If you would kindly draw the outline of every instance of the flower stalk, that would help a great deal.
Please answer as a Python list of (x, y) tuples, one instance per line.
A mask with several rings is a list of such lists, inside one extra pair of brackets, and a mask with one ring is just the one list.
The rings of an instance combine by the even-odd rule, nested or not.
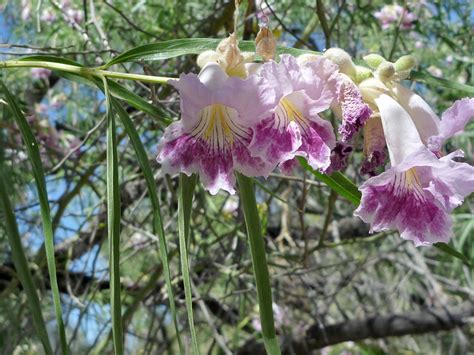
[(76, 74), (87, 77), (95, 76), (100, 78), (103, 77), (119, 79), (139, 81), (143, 82), (159, 84), (166, 84), (169, 80), (174, 78), (157, 76), (156, 76), (117, 72), (95, 68), (84, 67), (67, 64), (45, 61), (29, 61), (9, 60), (0, 62), (0, 68), (43, 68)]

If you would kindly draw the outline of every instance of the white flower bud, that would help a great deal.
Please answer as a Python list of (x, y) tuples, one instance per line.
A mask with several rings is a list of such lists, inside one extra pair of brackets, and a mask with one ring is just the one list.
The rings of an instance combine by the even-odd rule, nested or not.
[(386, 81), (390, 81), (393, 77), (395, 74), (395, 67), (393, 63), (387, 62), (382, 62), (378, 67), (377, 71), (379, 79), (384, 82)]
[(306, 53), (308, 54), (303, 54), (299, 56), (296, 58), (297, 62), (297, 64), (301, 67), (308, 63), (316, 61), (317, 59), (321, 57), (321, 55), (312, 54)]
[(410, 71), (412, 69), (416, 66), (416, 60), (414, 56), (410, 55), (406, 55), (401, 57), (395, 62), (394, 67), (395, 65), (395, 70), (398, 72)]
[(339, 71), (353, 78), (355, 77), (356, 72), (355, 67), (349, 54), (343, 50), (339, 48), (329, 48), (322, 56), (329, 59), (339, 66)]
[(365, 67), (356, 65), (358, 66), (354, 67), (356, 68), (356, 82), (359, 83), (366, 79), (367, 79), (372, 76), (372, 71)]
[(219, 54), (216, 51), (210, 50), (201, 53), (197, 58), (197, 65), (201, 68), (202, 68), (207, 64), (211, 62), (213, 62), (217, 63), (219, 58)]
[(386, 59), (381, 56), (377, 54), (371, 54), (364, 56), (363, 59), (371, 69), (377, 69), (380, 64), (387, 61), (386, 60)]

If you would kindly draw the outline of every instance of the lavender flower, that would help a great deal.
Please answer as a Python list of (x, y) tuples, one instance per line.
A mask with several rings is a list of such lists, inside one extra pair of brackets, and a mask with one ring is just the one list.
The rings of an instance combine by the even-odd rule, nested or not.
[(398, 4), (394, 4), (392, 5), (386, 5), (381, 8), (381, 10), (374, 13), (374, 17), (376, 17), (380, 24), (383, 29), (387, 29), (393, 24), (395, 24), (401, 21), (400, 25), (401, 29), (408, 30), (413, 27), (413, 22), (417, 20), (417, 16)]
[(221, 189), (233, 194), (235, 182), (234, 170), (249, 176), (267, 176), (273, 167), (269, 162), (250, 154), (249, 146), (252, 139), (252, 128), (262, 119), (268, 115), (273, 103), (273, 95), (257, 76), (252, 75), (245, 79), (228, 76), (217, 63), (211, 62), (204, 67), (199, 75), (191, 74), (181, 75), (179, 81), (170, 81), (170, 84), (178, 89), (181, 95), (181, 120), (170, 125), (158, 145), (158, 162), (162, 164), (163, 173), (172, 174), (182, 172), (188, 175), (195, 173), (199, 174), (204, 187), (214, 195)]
[(456, 162), (452, 159), (463, 155), (459, 150), (440, 159), (426, 147), (422, 137), (431, 133), (419, 133), (432, 130), (426, 115), (418, 115), (424, 119), (416, 120), (399, 102), (383, 92), (374, 99), (379, 110), (390, 158), (391, 168), (380, 175), (369, 179), (360, 188), (362, 195), (362, 201), (355, 214), (371, 226), (371, 232), (392, 229), (399, 229), (402, 238), (412, 240), (416, 246), (448, 241), (452, 236), (450, 212), (463, 202), (463, 198), (474, 191), (474, 168), (468, 164)]
[(260, 74), (267, 86), (273, 89), (274, 94), (273, 109), (255, 128), (255, 133), (249, 148), (253, 155), (259, 157), (275, 166), (279, 165), (282, 170), (288, 170), (294, 165), (290, 162), (297, 156), (304, 156), (313, 168), (324, 170), (330, 165), (330, 158), (331, 150), (335, 145), (335, 138), (331, 123), (321, 118), (318, 114), (329, 108), (332, 102), (336, 99), (337, 73), (337, 66), (327, 59), (321, 58), (302, 67), (298, 65), (294, 57), (287, 55), (283, 55), (279, 64), (272, 61), (263, 65)]

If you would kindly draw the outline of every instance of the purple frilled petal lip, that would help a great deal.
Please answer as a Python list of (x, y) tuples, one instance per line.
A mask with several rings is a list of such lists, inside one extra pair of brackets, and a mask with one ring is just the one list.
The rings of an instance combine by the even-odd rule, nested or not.
[(447, 242), (452, 236), (450, 211), (462, 203), (463, 198), (474, 191), (474, 168), (467, 164), (453, 161), (454, 157), (462, 155), (462, 152), (456, 152), (442, 158), (438, 159), (434, 153), (430, 152), (422, 142), (415, 125), (407, 111), (392, 98), (387, 95), (383, 94), (375, 100), (380, 113), (392, 167), (385, 172), (366, 181), (360, 188), (362, 195), (361, 204), (354, 214), (371, 225), (371, 232), (392, 229), (399, 229), (402, 238), (413, 241), (417, 245), (428, 245), (438, 242)]
[(336, 171), (339, 171), (343, 169), (347, 166), (347, 161), (350, 154), (353, 150), (352, 146), (346, 143), (342, 142), (336, 142), (336, 146), (332, 149), (330, 157), (330, 166), (323, 172), (326, 174), (330, 174)]
[(244, 80), (236, 77), (228, 77), (217, 64), (211, 63), (204, 67), (199, 75), (191, 74), (183, 74), (178, 81), (170, 81), (170, 84), (177, 88), (181, 96), (181, 120), (170, 125), (166, 130), (158, 145), (158, 154), (157, 161), (162, 164), (162, 173), (173, 174), (182, 172), (188, 175), (195, 173), (199, 175), (204, 186), (211, 194), (215, 194), (221, 189), (233, 194), (235, 182), (234, 170), (248, 176), (267, 176), (274, 167), (259, 157), (251, 156), (248, 147), (252, 138), (252, 127), (262, 118), (267, 116), (273, 102), (273, 95), (257, 76), (253, 75)]
[(456, 101), (453, 106), (449, 108), (443, 113), (439, 127), (439, 132), (428, 138), (428, 148), (432, 151), (437, 152), (441, 150), (441, 147), (445, 140), (453, 136), (458, 133), (463, 131), (468, 122), (474, 118), (474, 98), (465, 98)]
[(346, 142), (352, 138), (364, 125), (371, 115), (372, 111), (368, 105), (364, 102), (360, 91), (350, 78), (343, 74), (339, 74), (340, 82), (338, 96), (338, 101), (340, 104), (340, 109), (342, 117), (342, 122), (338, 130), (341, 135), (342, 141)]
[(327, 109), (336, 98), (337, 74), (337, 66), (330, 61), (322, 58), (300, 67), (293, 56), (283, 55), (279, 64), (272, 61), (264, 64), (260, 70), (260, 75), (268, 87), (272, 89), (275, 94), (274, 98), (273, 109), (264, 120), (257, 124), (254, 135), (249, 149), (254, 156), (258, 156), (263, 160), (281, 168), (286, 171), (294, 165), (291, 161), (297, 156), (304, 156), (313, 168), (324, 170), (330, 165), (330, 158), (331, 150), (335, 145), (335, 138), (332, 126), (329, 122), (321, 118), (318, 114)]

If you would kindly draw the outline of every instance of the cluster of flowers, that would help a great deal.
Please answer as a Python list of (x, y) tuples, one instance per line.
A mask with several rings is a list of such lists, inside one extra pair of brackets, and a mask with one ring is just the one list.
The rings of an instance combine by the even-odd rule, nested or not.
[(384, 29), (388, 29), (393, 24), (400, 23), (400, 28), (403, 30), (409, 30), (413, 28), (414, 23), (417, 19), (417, 16), (403, 7), (397, 4), (383, 6), (380, 10), (374, 13), (374, 17), (378, 20), (383, 30)]
[[(411, 56), (403, 56), (393, 64), (374, 54), (364, 58), (370, 68), (354, 65), (350, 56), (339, 48), (328, 49), (322, 56), (307, 54), (297, 57), (282, 54), (278, 63), (273, 60), (276, 45), (269, 29), (262, 28), (256, 40), (257, 54), (264, 58), (264, 63), (254, 63), (254, 53), (240, 52), (234, 34), (222, 41), (215, 51), (207, 51), (197, 58), (202, 69), (199, 74), (182, 74), (179, 79), (169, 81), (181, 94), (181, 119), (168, 127), (158, 145), (158, 162), (162, 164), (163, 173), (198, 173), (205, 188), (215, 195), (221, 188), (233, 195), (235, 183), (234, 171), (251, 177), (266, 176), (277, 167), (287, 174), (294, 168), (297, 156), (304, 157), (313, 168), (328, 174), (344, 167), (347, 155), (353, 150), (349, 143), (357, 132), (364, 131), (364, 160), (360, 171), (371, 176), (360, 188), (362, 200), (355, 214), (371, 225), (371, 232), (398, 228), (402, 237), (411, 240), (417, 245), (427, 245), (437, 242), (447, 242), (452, 235), (450, 212), (463, 201), (464, 197), (474, 191), (474, 167), (456, 160), (464, 154), (460, 151), (443, 156), (441, 149), (446, 139), (463, 130), (465, 125), (474, 115), (474, 99), (459, 100), (439, 118), (421, 97), (399, 84), (400, 80), (405, 79), (416, 63)], [(341, 139), (337, 140), (331, 123), (319, 115), (329, 108), (341, 119), (338, 132)], [(385, 172), (376, 174), (386, 162), (386, 151), (391, 162)]]
[[(51, 168), (71, 150), (76, 148), (80, 143), (79, 139), (73, 135), (62, 130), (58, 129), (51, 125), (48, 119), (43, 119), (36, 115), (30, 115), (26, 117), (29, 125), (32, 128), (39, 145), (41, 159), (46, 169)], [(10, 161), (14, 164), (19, 164), (28, 158), (26, 154), (20, 131), (16, 123), (5, 126), (6, 130), (5, 153), (8, 161)], [(72, 158), (78, 157), (76, 153)]]
[[(65, 19), (71, 24), (75, 23), (79, 23), (83, 21), (83, 15), (82, 11), (74, 8), (71, 0), (62, 0), (58, 2), (58, 5), (65, 16)], [(30, 20), (33, 7), (33, 2), (30, 0), (21, 0), (21, 16), (24, 21)], [(51, 8), (42, 9), (40, 16), (41, 21), (51, 24), (57, 20), (57, 12)]]

